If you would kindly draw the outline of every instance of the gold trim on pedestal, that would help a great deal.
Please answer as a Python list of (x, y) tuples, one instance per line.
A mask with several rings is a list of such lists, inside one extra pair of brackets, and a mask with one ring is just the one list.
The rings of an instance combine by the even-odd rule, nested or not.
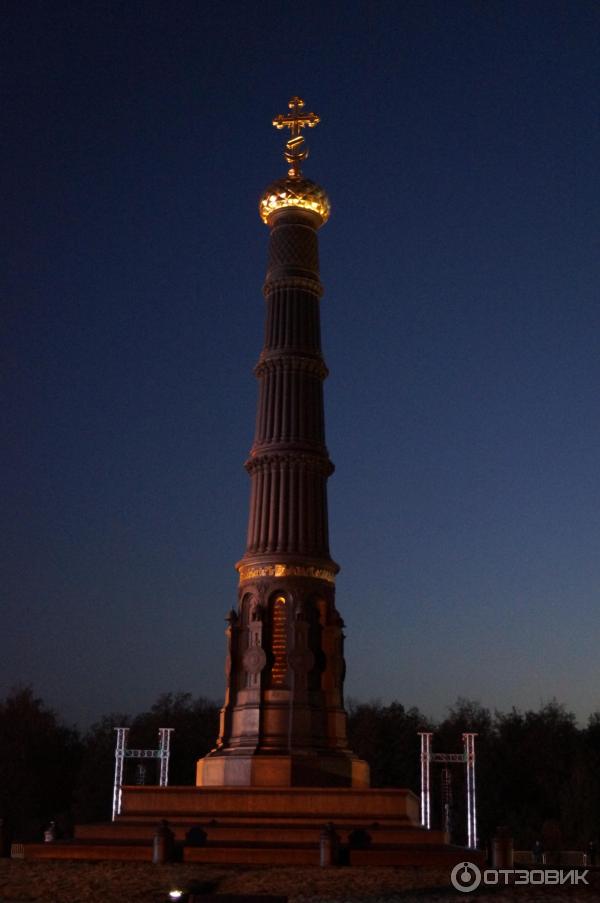
[(269, 564), (267, 565), (243, 565), (239, 567), (239, 575), (240, 583), (251, 580), (263, 577), (274, 577), (278, 578), (295, 577), (303, 577), (307, 578), (320, 579), (333, 584), (335, 583), (335, 572), (330, 569), (311, 566), (276, 564)]

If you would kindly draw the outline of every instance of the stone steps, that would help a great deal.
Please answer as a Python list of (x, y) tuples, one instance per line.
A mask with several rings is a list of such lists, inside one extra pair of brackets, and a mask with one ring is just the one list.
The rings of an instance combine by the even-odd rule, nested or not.
[[(320, 860), (320, 837), (325, 824), (332, 822), (340, 838), (344, 861), (359, 865), (453, 865), (467, 858), (476, 862), (479, 854), (446, 844), (446, 835), (440, 831), (428, 831), (418, 824), (418, 799), (409, 791), (392, 789), (231, 787), (209, 788), (185, 787), (123, 787), (123, 813), (113, 822), (100, 825), (81, 825), (77, 827), (75, 841), (23, 845), (21, 855), (28, 858), (152, 860), (153, 836), (160, 821), (166, 819), (177, 840), (176, 855), (185, 862), (201, 862), (219, 864), (318, 865)], [(361, 837), (350, 840), (351, 832), (358, 829), (369, 834), (369, 844), (360, 844)], [(184, 842), (191, 828), (198, 828), (197, 842)]]
[[(179, 852), (184, 863), (198, 863), (236, 865), (265, 864), (318, 866), (320, 862), (319, 843), (294, 843), (223, 842), (199, 847), (186, 846)], [(364, 849), (342, 849), (342, 860), (345, 865), (356, 866), (444, 866), (450, 868), (455, 864), (464, 860), (466, 851), (462, 848), (432, 844), (410, 844), (381, 845)], [(152, 861), (152, 843), (129, 841), (123, 842), (114, 841), (105, 843), (80, 841), (31, 844), (21, 844), (20, 856), (29, 860), (55, 859), (68, 860)], [(482, 854), (468, 851), (470, 861), (479, 862)]]
[(73, 841), (69, 842), (56, 841), (51, 843), (30, 843), (18, 844), (19, 850), (17, 857), (11, 851), (11, 857), (16, 858), (43, 860), (47, 859), (62, 860), (96, 860), (131, 861), (152, 861), (152, 845), (127, 841), (123, 842), (115, 841), (103, 843), (89, 843)]
[[(178, 842), (185, 842), (187, 832), (194, 827), (205, 833), (208, 844), (239, 842), (288, 843), (318, 843), (324, 823), (320, 821), (304, 822), (300, 824), (240, 822), (216, 823), (195, 821), (181, 824), (178, 820), (168, 822)], [(427, 845), (443, 843), (444, 835), (436, 831), (424, 832), (421, 828), (387, 825), (372, 826), (364, 823), (334, 824), (342, 843), (348, 843), (351, 832), (357, 829), (367, 831), (371, 845), (419, 843)], [(100, 842), (114, 839), (151, 842), (156, 829), (156, 819), (139, 822), (131, 821), (77, 826), (75, 840)], [(200, 845), (190, 841), (189, 845)]]

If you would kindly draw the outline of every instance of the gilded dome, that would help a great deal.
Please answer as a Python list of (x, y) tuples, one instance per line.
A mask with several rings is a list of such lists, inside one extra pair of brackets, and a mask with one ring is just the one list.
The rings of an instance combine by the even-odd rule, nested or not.
[(268, 224), (270, 215), (275, 211), (285, 208), (298, 208), (311, 211), (317, 214), (321, 220), (321, 225), (325, 223), (329, 217), (330, 211), (330, 202), (323, 188), (309, 179), (300, 176), (283, 178), (271, 183), (262, 194), (259, 203), (259, 213), (264, 223)]

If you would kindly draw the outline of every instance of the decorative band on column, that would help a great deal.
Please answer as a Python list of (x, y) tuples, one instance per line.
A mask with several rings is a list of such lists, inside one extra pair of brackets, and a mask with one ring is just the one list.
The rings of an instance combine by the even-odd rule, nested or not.
[(323, 580), (331, 584), (335, 584), (335, 572), (329, 569), (310, 566), (275, 564), (268, 565), (259, 565), (255, 566), (251, 565), (238, 567), (240, 583), (262, 577), (275, 577), (279, 578), (290, 577), (303, 577)]
[(291, 275), (282, 278), (270, 279), (264, 283), (263, 292), (265, 298), (274, 291), (278, 289), (289, 289), (291, 288), (304, 290), (314, 295), (318, 298), (322, 297), (324, 289), (318, 278), (313, 279), (305, 277)]
[[(286, 466), (291, 469), (292, 467), (316, 473), (326, 478), (332, 475), (335, 470), (333, 463), (325, 456), (321, 454), (299, 451), (279, 451), (275, 448), (269, 451), (258, 454), (246, 461), (244, 467), (249, 474), (268, 471), (274, 467)], [(257, 493), (257, 500), (262, 496), (258, 495), (262, 490), (262, 485)]]
[(274, 352), (262, 353), (260, 358), (254, 369), (255, 376), (262, 377), (278, 370), (291, 370), (311, 374), (323, 380), (329, 375), (328, 369), (320, 355), (308, 356), (300, 350), (291, 349), (289, 353), (283, 355), (280, 351)]

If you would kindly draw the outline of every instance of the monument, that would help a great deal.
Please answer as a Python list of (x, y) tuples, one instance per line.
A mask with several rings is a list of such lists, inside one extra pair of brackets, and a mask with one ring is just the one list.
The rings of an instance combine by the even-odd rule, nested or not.
[(293, 96), (287, 114), (274, 118), (273, 125), (291, 130), (284, 152), (289, 168), (287, 176), (270, 184), (259, 199), (260, 216), (270, 230), (268, 266), (264, 288), (266, 307), (265, 341), (255, 371), (259, 386), (255, 439), (246, 466), (251, 482), (246, 552), (237, 566), (239, 574), (238, 606), (228, 616), (226, 673), (227, 685), (217, 747), (197, 764), (198, 786), (369, 786), (369, 767), (348, 749), (343, 694), (345, 666), (343, 654), (343, 622), (335, 606), (335, 579), (339, 566), (330, 558), (327, 507), (327, 481), (333, 470), (325, 442), (323, 382), (328, 372), (321, 352), (319, 303), (323, 290), (319, 277), (318, 230), (329, 218), (330, 206), (325, 190), (302, 175), (301, 166), (308, 153), (301, 131), (319, 124), (319, 116), (304, 111), (304, 101)]
[[(158, 824), (167, 818), (184, 862), (318, 864), (338, 839), (346, 861), (353, 865), (453, 865), (465, 859), (465, 849), (449, 846), (447, 834), (420, 822), (418, 797), (408, 789), (369, 787), (369, 767), (348, 748), (343, 692), (345, 670), (343, 621), (335, 606), (335, 578), (339, 569), (329, 553), (326, 483), (333, 470), (325, 444), (323, 385), (327, 370), (321, 351), (319, 306), (322, 293), (319, 271), (317, 231), (329, 218), (330, 204), (324, 190), (300, 172), (308, 151), (301, 131), (319, 124), (319, 116), (304, 112), (303, 100), (293, 96), (287, 114), (277, 116), (272, 124), (291, 133), (284, 149), (289, 173), (267, 187), (259, 202), (260, 217), (270, 230), (269, 255), (264, 291), (266, 303), (265, 341), (255, 372), (260, 383), (255, 438), (246, 467), (252, 484), (246, 550), (237, 567), (239, 578), (238, 603), (227, 618), (226, 692), (216, 747), (196, 764), (196, 786), (122, 786), (114, 778), (118, 794), (113, 823), (77, 826), (73, 843), (24, 844), (21, 855), (28, 858), (151, 859)], [(116, 752), (126, 757), (125, 734)], [(480, 861), (472, 850), (470, 861)]]

